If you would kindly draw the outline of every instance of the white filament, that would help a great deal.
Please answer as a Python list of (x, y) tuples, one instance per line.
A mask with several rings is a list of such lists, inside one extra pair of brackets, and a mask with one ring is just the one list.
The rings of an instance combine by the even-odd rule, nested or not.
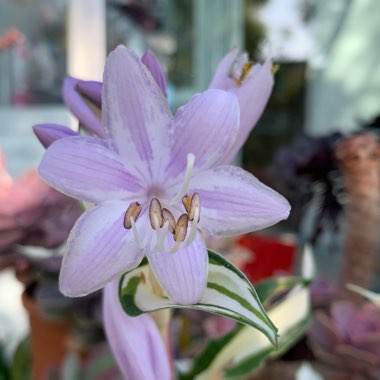
[(177, 240), (170, 250), (169, 252), (173, 254), (178, 251), (179, 248), (182, 242), (179, 240)]
[(143, 243), (139, 236), (139, 234), (136, 227), (135, 222), (133, 217), (130, 217), (130, 222), (134, 236), (136, 243), (139, 249), (144, 249)]
[(156, 230), (157, 240), (156, 244), (153, 250), (154, 252), (161, 251), (161, 252), (165, 251), (165, 244), (164, 246), (165, 237), (166, 237), (169, 226), (169, 222), (167, 221), (166, 221), (161, 229), (158, 229)]
[(191, 223), (191, 229), (189, 234), (184, 244), (184, 248), (187, 248), (194, 240), (196, 238), (197, 230), (198, 223), (200, 211), (198, 207), (197, 206), (194, 212), (194, 218), (192, 222)]
[(195, 161), (195, 155), (191, 153), (187, 154), (187, 165), (184, 178), (182, 184), (180, 191), (177, 194), (171, 201), (170, 203), (173, 204), (179, 202), (186, 193), (188, 189), (189, 185), (191, 179)]

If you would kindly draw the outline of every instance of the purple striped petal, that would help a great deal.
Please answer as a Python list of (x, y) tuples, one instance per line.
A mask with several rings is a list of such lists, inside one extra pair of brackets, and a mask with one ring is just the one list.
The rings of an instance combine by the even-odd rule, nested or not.
[(110, 199), (130, 199), (135, 198), (135, 193), (142, 189), (138, 179), (128, 171), (113, 152), (107, 148), (105, 142), (97, 138), (76, 136), (74, 137), (68, 137), (57, 141), (48, 148), (40, 164), (39, 173), (44, 180), (50, 185), (60, 191), (70, 196), (93, 203), (98, 203)]
[(89, 131), (93, 133), (99, 137), (104, 137), (104, 131), (101, 122), (100, 116), (92, 110), (90, 106), (86, 102), (83, 96), (79, 93), (77, 88), (78, 84), (82, 82), (81, 80), (71, 77), (66, 77), (64, 81), (63, 90), (63, 95), (64, 101), (66, 105), (70, 110), (78, 119), (83, 126)]
[(195, 163), (195, 167), (205, 169), (212, 167), (222, 161), (231, 148), (237, 135), (239, 126), (239, 107), (236, 96), (225, 91), (219, 90), (208, 90), (206, 92), (196, 95), (184, 106), (179, 109), (173, 122), (173, 132), (171, 140), (171, 161), (167, 169), (170, 174), (174, 177), (186, 168), (186, 157), (188, 153), (192, 153), (196, 156)]
[(33, 130), (35, 134), (43, 146), (47, 148), (55, 141), (65, 137), (76, 136), (79, 134), (68, 127), (62, 125), (56, 124), (39, 124), (33, 126)]
[[(196, 303), (201, 299), (206, 285), (208, 270), (208, 258), (206, 246), (199, 232), (196, 238), (190, 246), (186, 248), (180, 248), (176, 253), (162, 252), (153, 252), (147, 249), (147, 256), (152, 269), (161, 285), (173, 302), (184, 305), (188, 305)], [(167, 239), (173, 244), (172, 235)]]
[(209, 87), (211, 89), (222, 89), (227, 90), (236, 85), (234, 81), (230, 76), (232, 67), (237, 57), (238, 49), (234, 48), (228, 53), (227, 53), (219, 63)]
[[(123, 223), (124, 215), (130, 203), (123, 201), (108, 201), (88, 210), (78, 219), (71, 232), (67, 242), (66, 252), (63, 258), (59, 281), (60, 289), (63, 294), (70, 297), (83, 296), (102, 288), (110, 281), (123, 273), (137, 266), (144, 256), (144, 252), (137, 248), (132, 231), (124, 228)], [(140, 229), (142, 224), (137, 220), (136, 226)]]
[(200, 227), (213, 235), (233, 236), (265, 228), (274, 224), (288, 217), (290, 209), (290, 205), (285, 198), (259, 181), (251, 174), (239, 168), (231, 166), (221, 166), (216, 168), (205, 171), (195, 175), (190, 185), (189, 193), (199, 192), (201, 200), (201, 218)]
[(130, 317), (122, 310), (118, 296), (118, 281), (108, 284), (104, 291), (103, 306), (103, 315), (106, 335), (114, 355), (121, 371), (125, 379), (151, 380), (155, 379), (166, 380), (171, 380), (171, 372), (169, 359), (166, 351), (164, 342), (156, 325), (151, 316), (147, 314), (134, 317)]
[(230, 162), (241, 148), (247, 139), (251, 131), (254, 127), (261, 116), (268, 101), (271, 94), (274, 82), (272, 71), (272, 61), (268, 61), (263, 65), (256, 65), (251, 69), (251, 73), (243, 82), (241, 86), (234, 85), (234, 87), (230, 89), (238, 98), (240, 109), (240, 127), (239, 132), (233, 147), (225, 161), (226, 163)]
[(168, 125), (171, 119), (171, 115), (165, 97), (147, 68), (133, 52), (123, 46), (119, 46), (108, 57), (105, 69), (102, 99), (102, 111), (105, 129), (117, 152), (128, 161), (141, 166), (141, 170), (152, 176), (158, 175), (157, 167), (163, 160), (167, 159), (168, 151)]
[(93, 81), (84, 81), (80, 80), (77, 84), (76, 88), (79, 93), (84, 96), (88, 98), (93, 104), (99, 108), (101, 108), (101, 100), (102, 84), (101, 82)]
[(151, 73), (157, 84), (160, 88), (165, 96), (167, 96), (167, 88), (165, 75), (163, 70), (158, 60), (154, 54), (149, 50), (143, 55), (143, 56), (141, 60), (144, 65), (148, 68)]

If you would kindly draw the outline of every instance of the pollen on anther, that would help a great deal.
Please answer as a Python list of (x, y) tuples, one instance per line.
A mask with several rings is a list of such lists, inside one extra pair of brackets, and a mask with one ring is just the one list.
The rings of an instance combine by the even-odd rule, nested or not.
[(191, 195), (184, 195), (182, 199), (182, 202), (187, 213), (191, 212), (190, 211), (190, 209), (192, 197)]
[[(190, 207), (188, 212), (189, 220), (192, 221), (194, 220), (195, 216), (197, 216), (197, 218), (196, 222), (199, 222), (200, 218), (200, 214), (201, 206), (200, 197), (199, 193), (196, 192), (192, 195), (191, 200)], [(197, 215), (196, 214), (196, 210), (198, 210)]]
[(240, 75), (234, 76), (232, 76), (232, 79), (234, 79), (235, 83), (239, 86), (243, 84), (243, 82), (250, 72), (252, 67), (254, 66), (254, 62), (250, 61), (246, 63), (245, 63), (241, 71)]
[(176, 221), (174, 216), (171, 212), (171, 211), (165, 208), (163, 208), (162, 211), (163, 218), (165, 222), (168, 222), (168, 228), (171, 233), (174, 234), (176, 225)]
[(149, 212), (149, 216), (151, 225), (154, 230), (158, 229), (163, 227), (164, 221), (161, 204), (159, 200), (157, 198), (153, 198), (150, 203)]
[(185, 240), (187, 232), (188, 224), (188, 218), (187, 214), (182, 214), (178, 219), (175, 229), (174, 234), (174, 240), (177, 242), (182, 242)]
[(136, 221), (140, 214), (142, 210), (142, 209), (141, 205), (137, 202), (132, 202), (129, 206), (124, 216), (124, 223), (123, 221), (124, 228), (128, 229), (132, 229), (131, 218), (135, 221)]

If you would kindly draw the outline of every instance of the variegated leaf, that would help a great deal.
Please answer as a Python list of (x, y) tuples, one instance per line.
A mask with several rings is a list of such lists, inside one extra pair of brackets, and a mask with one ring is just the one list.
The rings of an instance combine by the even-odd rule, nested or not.
[(250, 326), (262, 332), (270, 341), (273, 345), (277, 346), (277, 329), (268, 317), (252, 285), (242, 272), (217, 253), (209, 251), (209, 271), (206, 289), (199, 303), (187, 306), (175, 304), (165, 295), (151, 271), (149, 265), (146, 260), (137, 268), (123, 275), (120, 281), (119, 296), (123, 307), (126, 313), (132, 316), (164, 308), (186, 307), (205, 311), (229, 317), (239, 322)]
[(204, 371), (197, 373), (194, 377), (195, 380), (206, 380), (212, 378), (227, 378), (246, 375), (260, 366), (265, 359), (279, 355), (287, 351), (304, 333), (310, 319), (309, 289), (297, 287), (271, 308), (268, 312), (269, 317), (275, 322), (279, 329), (279, 345), (278, 350), (270, 346), (269, 342), (254, 330), (246, 327), (240, 329), (226, 345), (214, 356), (212, 361)]

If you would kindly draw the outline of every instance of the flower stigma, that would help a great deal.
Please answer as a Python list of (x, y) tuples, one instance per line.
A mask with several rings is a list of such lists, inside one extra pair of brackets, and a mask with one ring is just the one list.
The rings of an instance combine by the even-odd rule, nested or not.
[(182, 184), (180, 191), (177, 194), (172, 200), (170, 203), (173, 204), (179, 202), (185, 194), (187, 192), (192, 175), (193, 170), (195, 161), (195, 155), (191, 153), (187, 154), (187, 165), (184, 178)]

